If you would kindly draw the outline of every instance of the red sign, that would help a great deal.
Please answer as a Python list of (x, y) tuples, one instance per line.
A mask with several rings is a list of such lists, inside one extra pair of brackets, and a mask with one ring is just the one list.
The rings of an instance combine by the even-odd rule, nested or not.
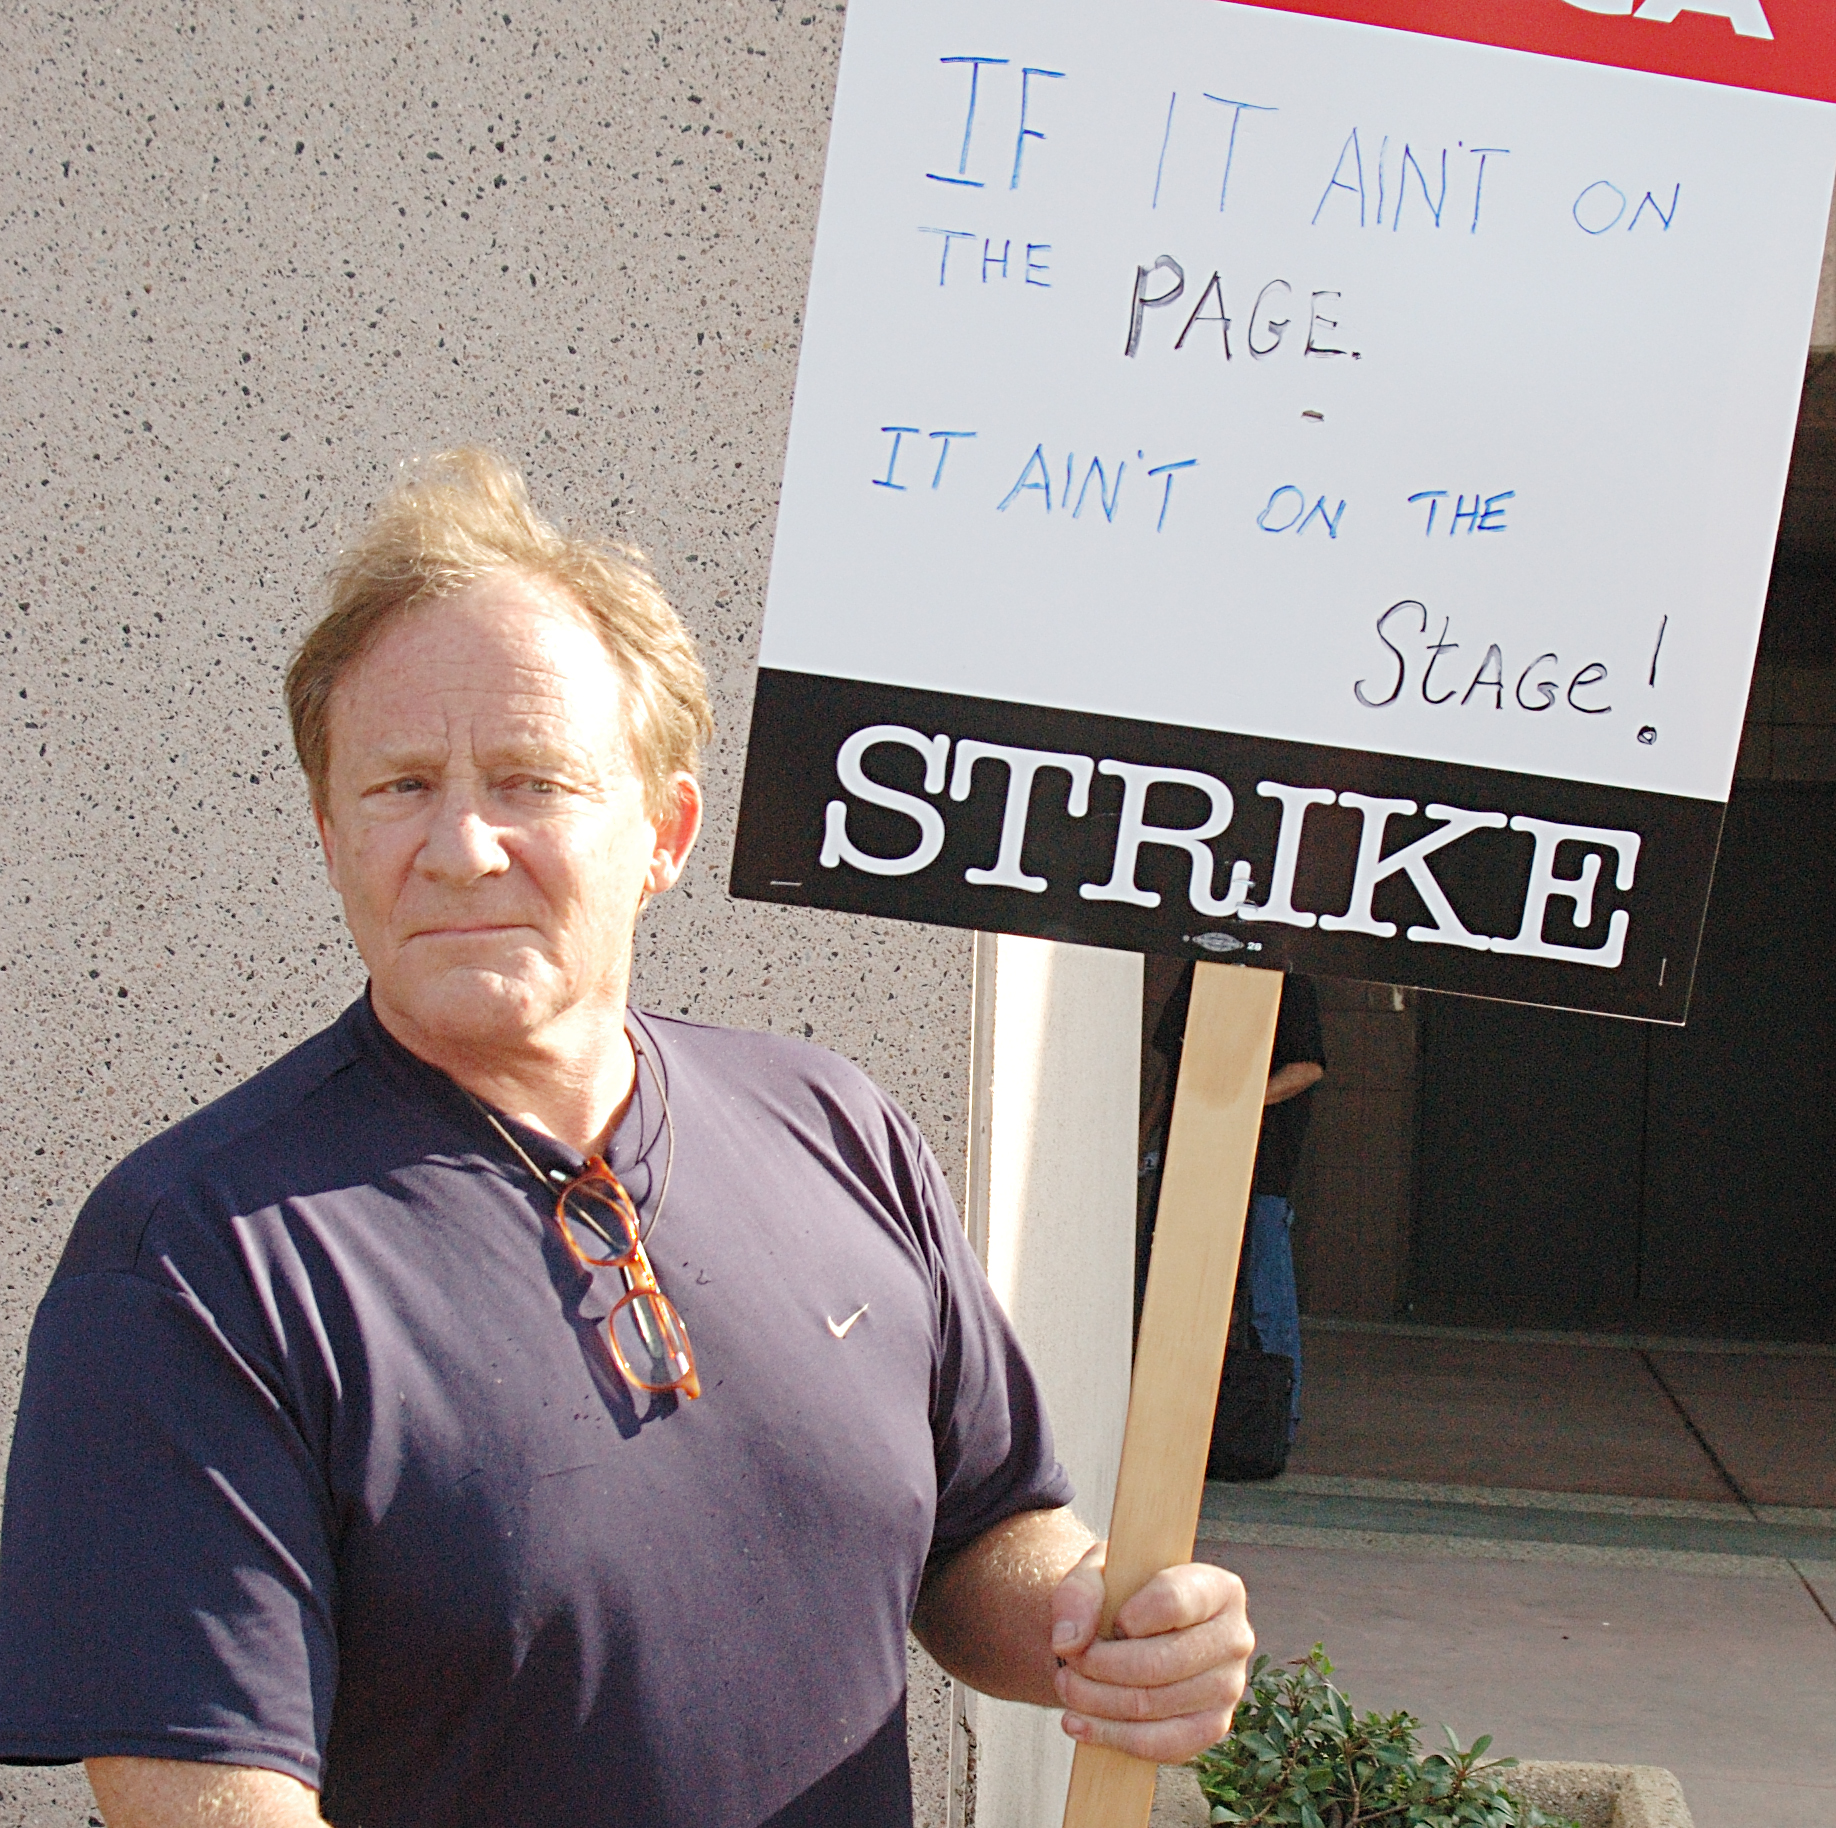
[(1820, 101), (1836, 102), (1836, 0), (1676, 0), (1241, 0), (1247, 4)]

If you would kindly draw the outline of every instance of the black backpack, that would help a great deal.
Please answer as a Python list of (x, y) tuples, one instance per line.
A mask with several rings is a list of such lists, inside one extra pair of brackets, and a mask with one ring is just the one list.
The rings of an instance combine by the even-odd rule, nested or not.
[(1206, 1478), (1234, 1483), (1270, 1479), (1284, 1472), (1289, 1450), (1289, 1426), (1294, 1367), (1289, 1357), (1264, 1351), (1251, 1318), (1247, 1278), (1240, 1273), (1213, 1423)]

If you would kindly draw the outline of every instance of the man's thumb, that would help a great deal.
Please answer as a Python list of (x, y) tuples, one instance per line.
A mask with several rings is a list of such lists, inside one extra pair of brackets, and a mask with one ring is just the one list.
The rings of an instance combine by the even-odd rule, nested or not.
[(1060, 1659), (1082, 1652), (1095, 1638), (1105, 1595), (1103, 1575), (1106, 1542), (1096, 1542), (1058, 1584), (1052, 1599), (1052, 1651)]

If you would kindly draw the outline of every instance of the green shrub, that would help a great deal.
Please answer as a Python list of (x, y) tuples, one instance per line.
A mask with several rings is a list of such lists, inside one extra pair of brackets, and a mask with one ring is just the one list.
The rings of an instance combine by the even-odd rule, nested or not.
[(1419, 1752), (1420, 1721), (1408, 1713), (1354, 1715), (1346, 1698), (1329, 1680), (1333, 1666), (1317, 1643), (1309, 1655), (1284, 1670), (1272, 1670), (1267, 1655), (1257, 1660), (1230, 1737), (1193, 1761), (1214, 1824), (1290, 1825), (1299, 1828), (1575, 1828), (1512, 1796), (1496, 1774), (1517, 1764), (1514, 1758), (1482, 1762), (1492, 1738), (1483, 1736), (1465, 1751), (1447, 1728), (1448, 1750)]

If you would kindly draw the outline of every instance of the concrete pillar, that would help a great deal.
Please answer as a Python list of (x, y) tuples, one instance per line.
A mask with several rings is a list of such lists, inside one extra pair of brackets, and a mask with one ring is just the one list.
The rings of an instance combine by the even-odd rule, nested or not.
[[(967, 1223), (992, 1282), (1042, 1382), (1060, 1457), (1077, 1486), (1077, 1512), (1098, 1535), (1107, 1531), (1126, 1415), (1131, 1343), (1141, 986), (1140, 955), (986, 934), (976, 940)], [(952, 1804), (952, 1828), (1059, 1828), (1073, 1749), (1053, 1712), (965, 1694), (958, 1697)]]

